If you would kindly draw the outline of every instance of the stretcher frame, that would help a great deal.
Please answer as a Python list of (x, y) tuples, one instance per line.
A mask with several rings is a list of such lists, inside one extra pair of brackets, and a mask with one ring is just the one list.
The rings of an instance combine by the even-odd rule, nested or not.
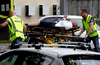
[[(30, 27), (32, 26), (28, 27), (26, 32), (26, 36), (32, 38), (37, 38), (38, 37), (44, 41), (45, 43), (50, 44), (56, 44), (53, 42), (57, 39), (59, 40), (57, 41), (63, 42), (67, 40), (65, 39), (72, 39), (70, 38), (78, 39), (78, 36), (75, 36), (74, 33), (75, 32), (80, 30), (80, 27), (76, 26), (78, 27), (74, 27), (70, 29), (66, 30), (65, 29), (64, 27), (54, 27), (50, 28), (38, 27)], [(29, 39), (28, 44), (31, 44), (30, 40)], [(39, 41), (36, 41), (36, 45), (38, 42)], [(51, 40), (52, 40), (52, 41), (51, 42)]]

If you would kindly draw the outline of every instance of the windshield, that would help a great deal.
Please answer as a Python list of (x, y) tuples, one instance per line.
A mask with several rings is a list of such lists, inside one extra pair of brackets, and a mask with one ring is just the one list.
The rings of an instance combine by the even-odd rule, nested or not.
[(72, 55), (70, 56), (66, 56), (62, 58), (65, 65), (100, 65), (100, 57), (99, 59), (100, 56), (94, 55)]

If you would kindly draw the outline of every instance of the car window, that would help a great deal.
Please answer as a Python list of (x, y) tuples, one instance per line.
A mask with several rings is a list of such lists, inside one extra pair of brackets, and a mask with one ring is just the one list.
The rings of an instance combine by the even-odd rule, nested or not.
[(50, 65), (53, 61), (53, 59), (47, 56), (41, 54), (33, 53), (35, 54), (31, 54), (27, 55), (23, 63), (23, 65)]
[(99, 31), (100, 30), (100, 26), (97, 24), (96, 23), (96, 27)]
[(81, 19), (71, 19), (74, 20), (78, 23), (78, 27), (79, 25), (82, 30), (83, 26), (83, 23), (82, 25)]
[(0, 62), (0, 65), (14, 65), (15, 62), (18, 56), (19, 55), (12, 55), (4, 59)]
[(63, 61), (65, 65), (99, 65), (100, 63), (100, 58), (97, 57), (100, 57), (100, 56), (96, 55), (70, 55), (72, 56), (67, 56), (63, 57)]
[(96, 26), (99, 31), (100, 29), (100, 22), (98, 21), (96, 21)]
[(55, 17), (50, 17), (48, 18), (47, 18), (43, 21), (50, 22), (55, 22), (57, 18)]
[[(74, 20), (78, 23), (78, 27), (79, 25), (82, 30), (83, 26), (83, 23), (82, 25), (81, 19), (71, 19)], [(100, 30), (100, 25), (99, 27), (98, 23), (96, 23), (96, 28)]]
[(58, 17), (57, 21), (59, 21), (63, 20), (63, 17)]
[(33, 52), (23, 51), (15, 51), (11, 52), (4, 54), (0, 56), (0, 65), (33, 65), (31, 64), (36, 65), (51, 65), (54, 60), (53, 58), (45, 55)]

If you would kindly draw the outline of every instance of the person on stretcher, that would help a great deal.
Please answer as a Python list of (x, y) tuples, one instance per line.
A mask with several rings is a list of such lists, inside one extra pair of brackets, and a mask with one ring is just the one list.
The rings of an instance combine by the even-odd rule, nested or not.
[(28, 26), (37, 26), (49, 28), (54, 27), (63, 27), (67, 30), (73, 27), (78, 25), (76, 21), (74, 20), (70, 21), (66, 20), (67, 16), (66, 14), (61, 22), (60, 20), (59, 22), (55, 24), (54, 22), (50, 22), (40, 21), (29, 23)]

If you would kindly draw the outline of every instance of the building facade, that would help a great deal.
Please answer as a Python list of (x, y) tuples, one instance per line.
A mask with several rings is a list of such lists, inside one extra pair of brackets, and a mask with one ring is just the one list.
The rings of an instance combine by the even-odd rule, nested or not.
[[(46, 13), (46, 15), (53, 15), (53, 5), (59, 5), (59, 0), (14, 0), (14, 5), (17, 12), (18, 16), (23, 19), (25, 23), (31, 23), (31, 22), (34, 22), (37, 21), (40, 17), (42, 17), (39, 12), (40, 9), (39, 8), (40, 8), (40, 5), (47, 5), (45, 7), (47, 7), (45, 9), (47, 9), (47, 11), (45, 10), (44, 13)], [(25, 15), (26, 14), (26, 6), (33, 6), (34, 9), (32, 9), (32, 7), (29, 7), (30, 9), (29, 10), (31, 9), (31, 10), (33, 10), (33, 11), (31, 11), (31, 13), (32, 15), (31, 16), (27, 16)], [(47, 12), (47, 13), (46, 12)]]

